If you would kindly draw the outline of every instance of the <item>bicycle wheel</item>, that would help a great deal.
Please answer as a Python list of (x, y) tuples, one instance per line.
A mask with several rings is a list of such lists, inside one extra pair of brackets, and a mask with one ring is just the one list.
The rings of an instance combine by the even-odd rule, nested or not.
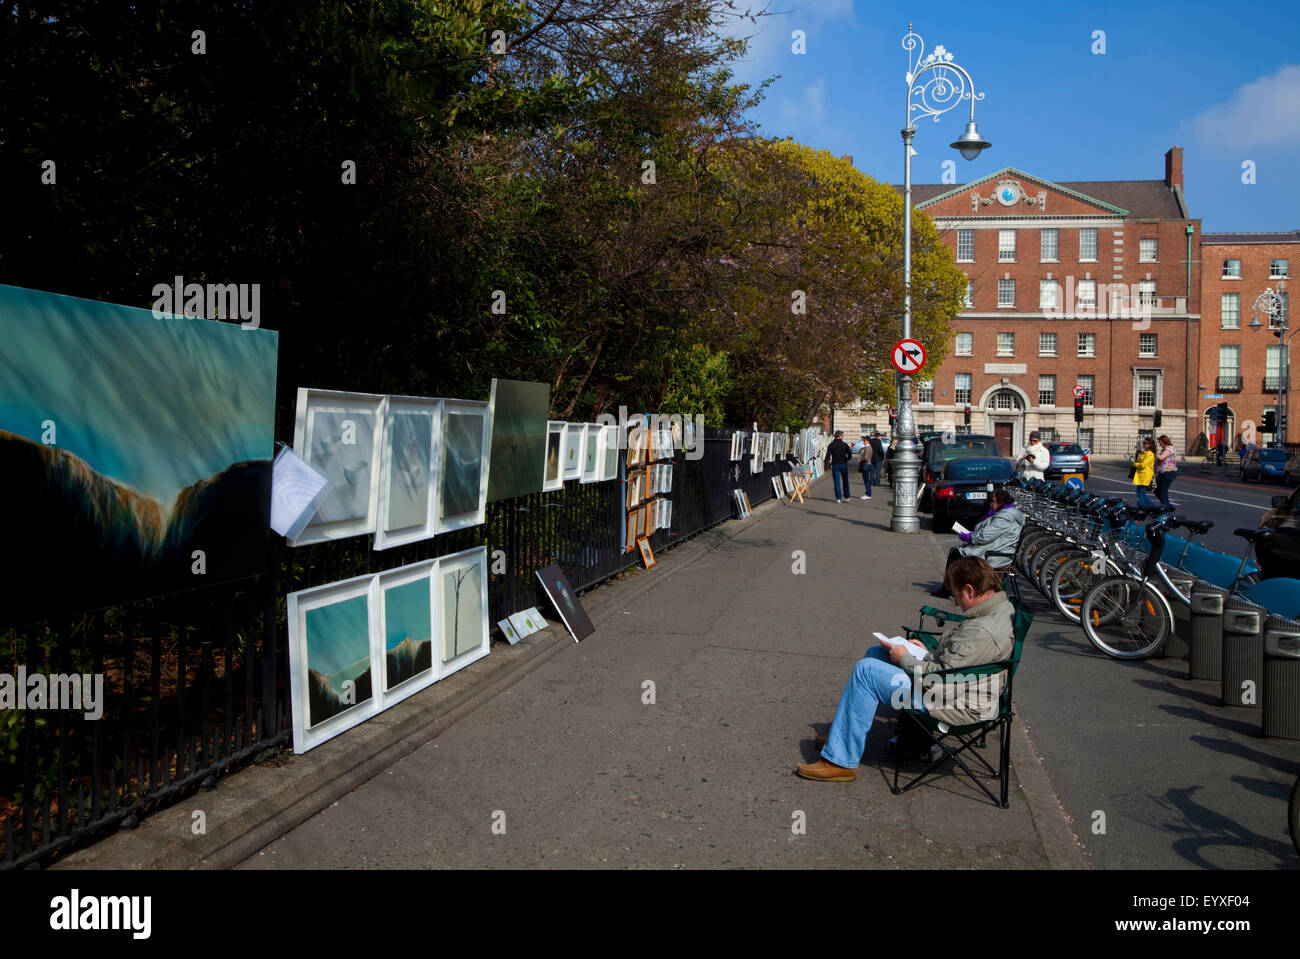
[(1137, 659), (1149, 657), (1157, 651), (1172, 633), (1173, 626), (1172, 617), (1161, 595), (1149, 583), (1122, 576), (1106, 578), (1092, 586), (1084, 595), (1080, 613), (1083, 628), (1090, 641), (1100, 650), (1115, 658), (1124, 659)]
[(1031, 576), (1031, 564), (1034, 557), (1041, 548), (1049, 544), (1060, 542), (1059, 537), (1053, 532), (1042, 532), (1024, 544), (1017, 557), (1017, 562), (1024, 576)]
[(1092, 553), (1080, 549), (1067, 557), (1056, 567), (1049, 585), (1048, 595), (1060, 614), (1073, 624), (1079, 624), (1084, 594), (1103, 577), (1121, 574), (1121, 569), (1112, 561), (1107, 559), (1104, 564), (1096, 564)]
[(1029, 564), (1029, 577), (1032, 584), (1041, 591), (1041, 576), (1043, 570), (1057, 554), (1076, 548), (1076, 544), (1072, 544), (1061, 538), (1057, 538), (1055, 541), (1043, 545), (1032, 558)]
[(1051, 600), (1051, 581), (1063, 562), (1080, 552), (1080, 546), (1076, 543), (1070, 543), (1050, 552), (1040, 565), (1036, 585), (1042, 595), (1047, 599)]

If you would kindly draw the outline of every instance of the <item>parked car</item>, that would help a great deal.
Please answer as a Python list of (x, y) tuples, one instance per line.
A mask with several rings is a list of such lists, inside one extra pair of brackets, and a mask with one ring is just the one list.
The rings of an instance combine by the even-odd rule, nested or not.
[(1279, 529), (1288, 528), (1300, 528), (1300, 487), (1289, 495), (1282, 495), (1274, 496), (1271, 501), (1271, 509), (1265, 513), (1258, 527)]
[(1044, 479), (1058, 478), (1067, 473), (1080, 473), (1086, 480), (1089, 473), (1089, 457), (1082, 447), (1075, 443), (1062, 442), (1046, 443), (1050, 456), (1050, 462), (1044, 473)]
[(1254, 480), (1261, 483), (1266, 479), (1273, 481), (1282, 482), (1290, 455), (1288, 451), (1282, 448), (1254, 448), (1245, 454), (1240, 465), (1239, 473), (1241, 481)]
[(955, 458), (944, 465), (940, 476), (934, 485), (934, 515), (933, 528), (935, 532), (950, 532), (954, 519), (970, 530), (988, 512), (991, 483), (994, 490), (1003, 488), (1013, 474), (1013, 465), (1009, 459), (1002, 457), (981, 457)]
[(1293, 456), (1288, 460), (1284, 469), (1283, 480), (1286, 484), (1294, 486), (1300, 483), (1300, 456)]
[(924, 485), (920, 506), (924, 509), (930, 508), (933, 503), (933, 487), (939, 479), (945, 465), (953, 460), (977, 457), (1001, 458), (1001, 451), (996, 437), (985, 435), (965, 434), (957, 437), (953, 443), (945, 444), (941, 438), (933, 438), (926, 443), (922, 456), (923, 470), (921, 480)]

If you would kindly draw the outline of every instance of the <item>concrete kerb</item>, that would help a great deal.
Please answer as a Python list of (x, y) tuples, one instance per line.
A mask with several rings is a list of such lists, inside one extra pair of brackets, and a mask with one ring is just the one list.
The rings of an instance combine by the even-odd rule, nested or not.
[[(1036, 831), (1051, 869), (1090, 869), (1089, 861), (1078, 844), (1065, 810), (1051, 785), (1044, 766), (1029, 738), (1022, 708), (1017, 704), (1015, 708), (1016, 717), (1012, 723), (1011, 756), (1013, 774), (1025, 799)], [(946, 567), (947, 552), (932, 531), (922, 531), (928, 540), (938, 568), (942, 571)]]
[[(251, 766), (218, 781), (217, 785), (149, 815), (134, 830), (123, 830), (57, 861), (51, 869), (230, 869), (425, 744), (570, 645), (574, 640), (557, 620), (549, 628), (512, 646), (496, 644), (490, 655), (333, 740), (277, 766)], [(597, 627), (617, 614), (619, 610), (695, 559), (731, 539), (783, 504), (772, 499), (754, 508), (750, 519), (723, 523), (694, 536), (665, 554), (672, 560), (609, 582), (583, 595), (584, 607)], [(203, 832), (195, 834), (196, 812), (203, 812)]]

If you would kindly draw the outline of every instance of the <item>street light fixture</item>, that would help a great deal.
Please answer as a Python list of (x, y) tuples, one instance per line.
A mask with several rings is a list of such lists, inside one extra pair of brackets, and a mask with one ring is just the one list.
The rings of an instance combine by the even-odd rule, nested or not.
[[(975, 92), (973, 81), (968, 72), (953, 61), (953, 55), (940, 45), (925, 57), (923, 39), (913, 32), (911, 23), (901, 45), (909, 54), (906, 124), (902, 132), (905, 162), (904, 191), (904, 297), (903, 339), (911, 338), (911, 172), (912, 140), (917, 128), (913, 119), (929, 116), (937, 123), (941, 116), (967, 100), (971, 103), (970, 118), (961, 137), (950, 145), (969, 161), (991, 146), (978, 132), (974, 116), (974, 101), (984, 99), (984, 94)], [(912, 408), (910, 374), (901, 374), (898, 383), (898, 412), (894, 433), (895, 453), (891, 468), (894, 479), (894, 501), (890, 528), (896, 532), (916, 532), (920, 529), (916, 495), (920, 470)]]

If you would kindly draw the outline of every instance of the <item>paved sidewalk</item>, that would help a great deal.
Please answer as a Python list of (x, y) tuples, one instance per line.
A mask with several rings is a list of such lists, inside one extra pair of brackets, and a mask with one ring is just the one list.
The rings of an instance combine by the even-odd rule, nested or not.
[[(743, 523), (733, 522), (661, 556), (657, 568), (595, 591), (584, 598), (598, 630), (579, 646), (562, 636), (531, 651), (492, 650), (526, 656), (507, 689), (504, 682), (426, 734), (427, 743), (387, 760), (356, 788), (343, 776), (332, 794), (322, 782), (313, 785), (314, 810), (287, 808), (238, 841), (210, 839), (201, 862), (180, 842), (167, 847), (166, 865), (229, 865), (232, 850), (246, 849), (244, 868), (632, 867), (637, 868), (941, 868), (948, 867), (1079, 868), (1085, 865), (1046, 777), (1017, 723), (1013, 746), (1011, 809), (996, 809), (966, 780), (947, 773), (903, 796), (891, 795), (884, 748), (893, 723), (878, 716), (856, 783), (810, 783), (792, 775), (795, 764), (816, 759), (812, 736), (826, 730), (852, 664), (873, 641), (871, 633), (913, 623), (941, 569), (943, 553), (929, 532), (906, 536), (889, 533), (890, 490), (882, 488), (872, 500), (835, 504), (829, 478), (822, 479), (804, 505), (765, 504)], [(317, 750), (281, 769), (245, 772), (169, 815), (181, 830), (192, 806), (216, 810), (247, 776), (284, 782), (294, 766), (318, 763)], [(72, 866), (123, 866), (142, 837), (121, 834), (67, 863)], [(208, 811), (221, 830), (238, 831), (240, 817)], [(420, 695), (409, 701), (415, 710), (434, 709)], [(800, 550), (807, 572), (794, 573)]]

